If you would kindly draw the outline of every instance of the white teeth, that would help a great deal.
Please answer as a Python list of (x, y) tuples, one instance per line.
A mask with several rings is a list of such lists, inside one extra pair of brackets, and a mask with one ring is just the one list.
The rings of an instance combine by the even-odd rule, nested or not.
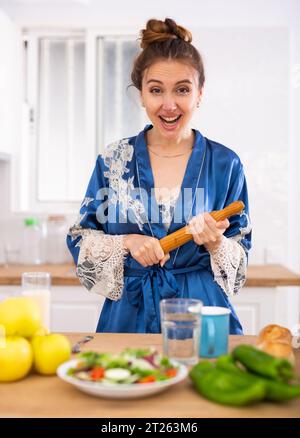
[(167, 122), (171, 123), (172, 122), (176, 121), (180, 116), (181, 115), (174, 117), (162, 117), (161, 115), (161, 118)]
[(176, 117), (174, 118), (164, 118), (165, 120), (170, 122), (175, 120), (178, 118)]

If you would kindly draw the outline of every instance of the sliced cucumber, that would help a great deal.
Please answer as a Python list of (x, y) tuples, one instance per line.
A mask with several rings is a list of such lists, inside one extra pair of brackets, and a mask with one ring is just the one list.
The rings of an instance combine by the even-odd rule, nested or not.
[(105, 378), (110, 380), (111, 381), (116, 381), (114, 382), (122, 381), (129, 378), (131, 374), (129, 370), (122, 368), (113, 368), (105, 371), (104, 376)]
[(132, 362), (131, 366), (137, 368), (141, 369), (142, 370), (154, 370), (155, 368), (149, 361), (142, 359), (133, 359)]
[(92, 379), (86, 371), (79, 371), (81, 372), (74, 373), (74, 376), (81, 380), (88, 381), (92, 381)]

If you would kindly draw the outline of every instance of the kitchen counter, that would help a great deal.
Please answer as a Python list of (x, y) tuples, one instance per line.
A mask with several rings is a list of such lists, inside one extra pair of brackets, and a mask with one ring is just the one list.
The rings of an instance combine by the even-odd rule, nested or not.
[[(59, 265), (52, 265), (19, 265), (6, 267), (2, 265), (0, 267), (0, 285), (20, 285), (21, 281), (21, 273), (28, 271), (43, 271), (50, 272), (52, 276), (52, 284), (58, 286), (77, 286), (80, 284), (75, 273), (75, 266), (71, 264)], [(251, 265), (248, 267), (247, 278), (245, 287), (266, 287), (289, 286), (300, 286), (300, 275), (293, 272), (281, 265), (273, 265)]]
[[(78, 390), (74, 387), (55, 376), (48, 377), (35, 375), (31, 375), (22, 381), (4, 384), (0, 384), (0, 417), (83, 417), (114, 418), (118, 417), (147, 418), (163, 417), (182, 418), (221, 417), (271, 417), (275, 418), (284, 417), (300, 417), (300, 399), (294, 400), (284, 404), (279, 404), (264, 402), (249, 407), (237, 408), (215, 404), (203, 398), (195, 391), (189, 378), (159, 394), (135, 400), (111, 400), (90, 396)], [(94, 339), (86, 345), (82, 347), (82, 351), (91, 349), (100, 351), (117, 352), (128, 346), (132, 348), (150, 346), (155, 346), (161, 352), (161, 335), (147, 334), (96, 334)], [(230, 336), (230, 349), (241, 343), (255, 343), (257, 337), (251, 336)], [(67, 334), (72, 344), (82, 338), (84, 333)], [(295, 350), (297, 375), (300, 375), (300, 349)]]

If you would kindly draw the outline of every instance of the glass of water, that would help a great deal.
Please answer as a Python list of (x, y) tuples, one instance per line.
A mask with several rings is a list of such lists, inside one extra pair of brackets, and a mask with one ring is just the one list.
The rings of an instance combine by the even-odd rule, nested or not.
[(201, 323), (201, 316), (202, 302), (196, 299), (182, 298), (176, 298), (172, 299), (165, 299), (160, 302), (161, 324), (163, 340), (163, 353), (170, 358), (178, 361), (187, 365), (191, 365), (198, 362), (199, 354), (200, 333)]

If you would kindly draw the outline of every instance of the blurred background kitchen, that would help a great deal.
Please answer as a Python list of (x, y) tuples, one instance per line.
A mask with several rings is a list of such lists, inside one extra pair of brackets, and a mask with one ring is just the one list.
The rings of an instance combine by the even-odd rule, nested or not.
[(204, 56), (206, 79), (203, 102), (193, 125), (206, 136), (228, 146), (237, 152), (243, 161), (248, 182), (253, 233), (253, 248), (250, 253), (248, 283), (233, 301), (247, 334), (253, 334), (268, 323), (284, 324), (293, 330), (299, 324), (300, 246), (300, 187), (299, 180), (300, 156), (300, 2), (296, 0), (189, 0), (182, 2), (153, 0), (149, 2), (113, 0), (0, 0), (0, 298), (20, 292), (20, 273), (26, 269), (19, 264), (34, 265), (30, 270), (42, 269), (52, 273), (53, 283), (51, 295), (52, 329), (59, 331), (94, 331), (103, 301), (102, 296), (92, 296), (81, 287), (76, 279), (65, 244), (65, 236), (68, 228), (75, 219), (97, 156), (106, 144), (116, 139), (136, 133), (148, 122), (134, 88), (128, 88), (132, 62), (138, 50), (138, 32), (150, 17), (160, 18), (171, 17), (192, 31), (195, 45)]

